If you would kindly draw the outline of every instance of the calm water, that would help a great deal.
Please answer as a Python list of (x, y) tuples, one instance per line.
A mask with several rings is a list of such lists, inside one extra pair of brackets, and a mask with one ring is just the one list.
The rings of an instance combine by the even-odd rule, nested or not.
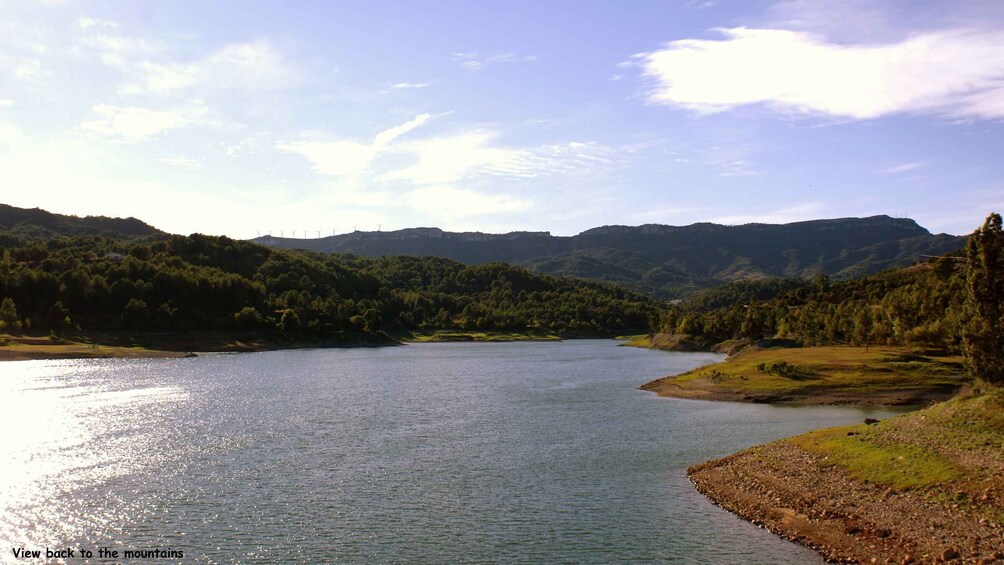
[(658, 352), (620, 347), (610, 340), (554, 343), (428, 344), (376, 349), (287, 351), (167, 360), (103, 360), (0, 363), (2, 451), (0, 455), (0, 546), (4, 562), (13, 562), (11, 548), (73, 547), (127, 549), (180, 549), (191, 563), (458, 562), (567, 562), (794, 563), (821, 562), (814, 553), (758, 529), (709, 504), (686, 480), (685, 467), (759, 443), (817, 428), (889, 415), (884, 411), (831, 407), (794, 408), (665, 399), (635, 389), (643, 382), (720, 359), (715, 354)]

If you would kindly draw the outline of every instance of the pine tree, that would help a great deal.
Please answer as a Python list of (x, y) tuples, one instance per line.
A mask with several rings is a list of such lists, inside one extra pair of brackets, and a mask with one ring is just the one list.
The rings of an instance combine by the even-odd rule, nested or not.
[(1004, 294), (1004, 234), (1001, 215), (993, 213), (986, 220), (982, 227), (974, 232), (966, 246), (967, 268), (967, 294), (965, 308), (965, 327), (963, 335), (963, 349), (967, 369), (972, 376), (990, 383), (1000, 384), (1004, 383)]

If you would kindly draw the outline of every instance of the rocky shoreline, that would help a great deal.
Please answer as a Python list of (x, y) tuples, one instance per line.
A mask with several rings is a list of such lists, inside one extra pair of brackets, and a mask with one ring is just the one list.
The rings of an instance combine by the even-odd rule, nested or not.
[[(971, 422), (975, 415), (991, 414), (1000, 407), (994, 401), (972, 408), (973, 402), (955, 401), (883, 422), (879, 425), (831, 429), (754, 447), (729, 456), (693, 466), (687, 472), (696, 489), (718, 505), (781, 536), (814, 549), (829, 561), (847, 563), (1004, 563), (1004, 452), (999, 447), (1001, 430), (991, 421), (984, 432), (976, 431), (970, 444), (956, 436), (964, 422)], [(847, 440), (859, 438), (870, 451), (852, 452)], [(933, 461), (950, 472), (942, 478), (928, 466)], [(864, 469), (859, 462), (867, 459)]]

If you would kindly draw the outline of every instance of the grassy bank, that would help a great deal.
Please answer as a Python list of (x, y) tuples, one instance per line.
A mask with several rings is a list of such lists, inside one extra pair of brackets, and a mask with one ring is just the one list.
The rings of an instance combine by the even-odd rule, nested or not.
[(62, 337), (48, 336), (17, 336), (0, 334), (0, 361), (44, 359), (97, 358), (146, 358), (182, 357), (191, 355), (195, 352), (246, 352), (304, 348), (343, 347), (366, 347), (396, 345), (400, 343), (386, 335), (375, 335), (359, 333), (346, 333), (323, 339), (282, 339), (270, 338), (254, 332), (195, 332), (95, 333)]
[(866, 347), (832, 346), (824, 347), (772, 349), (746, 349), (720, 363), (701, 367), (677, 376), (665, 377), (641, 386), (662, 396), (715, 400), (758, 402), (784, 402), (814, 404), (838, 404), (842, 403), (888, 405), (914, 404), (946, 399), (955, 395), (965, 384), (960, 356), (929, 355), (905, 347)]
[(502, 342), (525, 341), (561, 341), (561, 337), (555, 334), (541, 333), (495, 332), (472, 332), (439, 330), (428, 332), (410, 332), (394, 334), (394, 337), (406, 342)]
[(971, 393), (926, 409), (870, 425), (866, 424), (822, 430), (746, 450), (730, 457), (695, 466), (688, 471), (697, 488), (721, 506), (789, 538), (819, 549), (828, 559), (851, 562), (931, 562), (958, 559), (975, 563), (1004, 559), (1004, 390), (987, 388), (981, 393)]
[(622, 336), (627, 341), (623, 345), (630, 347), (635, 347), (668, 351), (711, 351), (714, 344), (698, 337), (679, 334), (671, 334), (660, 333), (656, 334), (645, 334), (629, 336)]
[(122, 346), (106, 345), (48, 337), (31, 337), (0, 335), (0, 361), (10, 361), (44, 359), (114, 358), (154, 358), (183, 357), (190, 354), (183, 351), (167, 351), (138, 346)]

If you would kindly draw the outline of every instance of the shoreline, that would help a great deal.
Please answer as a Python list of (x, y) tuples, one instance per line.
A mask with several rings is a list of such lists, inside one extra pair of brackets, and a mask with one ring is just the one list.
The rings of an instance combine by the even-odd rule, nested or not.
[(112, 358), (174, 358), (193, 357), (200, 353), (225, 353), (258, 352), (297, 349), (375, 347), (388, 347), (406, 345), (413, 343), (461, 343), (554, 342), (575, 339), (615, 339), (607, 335), (498, 332), (435, 331), (386, 334), (349, 334), (312, 341), (277, 341), (265, 338), (258, 334), (245, 334), (214, 332), (165, 333), (132, 335), (124, 334), (96, 334), (66, 338), (47, 336), (24, 336), (0, 335), (0, 362), (34, 360)]
[(67, 338), (48, 336), (22, 336), (0, 335), (0, 362), (13, 361), (67, 359), (150, 358), (179, 358), (196, 357), (200, 353), (231, 353), (258, 352), (291, 349), (358, 347), (379, 347), (402, 345), (399, 341), (372, 335), (367, 339), (356, 336), (342, 336), (338, 339), (328, 339), (298, 342), (282, 342), (269, 340), (255, 334), (227, 334), (211, 332), (141, 334), (137, 335), (97, 334)]
[(929, 407), (880, 422), (872, 420), (853, 426), (824, 429), (754, 447), (688, 468), (687, 474), (695, 488), (717, 506), (789, 540), (818, 551), (827, 561), (855, 563), (1004, 563), (1004, 410), (1004, 389), (967, 382), (955, 357), (904, 348), (873, 347), (835, 347), (768, 349), (748, 347), (724, 361), (647, 383), (638, 388), (668, 397), (707, 400), (813, 405), (845, 404), (882, 406), (925, 405)]
[(845, 346), (823, 346), (825, 347), (769, 348), (748, 347), (721, 362), (707, 365), (681, 374), (668, 376), (642, 384), (639, 388), (666, 397), (719, 401), (813, 405), (834, 405), (841, 404), (887, 406), (927, 405), (949, 399), (966, 390), (967, 382), (959, 356), (932, 354), (904, 347), (884, 346), (857, 347)]
[(995, 415), (1004, 403), (1004, 395), (999, 391), (979, 396), (964, 397), (877, 423), (826, 429), (746, 449), (726, 457), (693, 466), (686, 471), (695, 488), (715, 504), (736, 515), (785, 538), (818, 551), (827, 560), (838, 562), (879, 563), (959, 562), (964, 563), (992, 563), (1004, 561), (1004, 449), (1004, 430), (978, 419)]

